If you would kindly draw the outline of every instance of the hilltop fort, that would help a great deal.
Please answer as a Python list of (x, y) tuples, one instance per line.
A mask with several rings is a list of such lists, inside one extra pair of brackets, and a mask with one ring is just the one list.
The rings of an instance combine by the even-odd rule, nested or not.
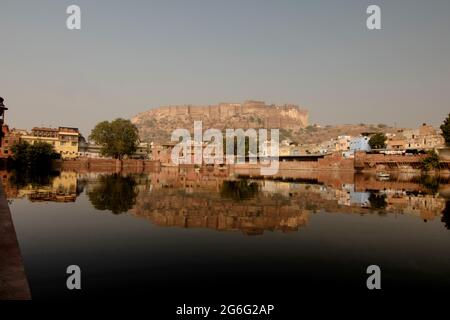
[(167, 141), (170, 137), (171, 132), (177, 128), (185, 128), (189, 130), (193, 127), (193, 122), (200, 119), (203, 123), (203, 128), (215, 128), (221, 130), (227, 128), (240, 128), (244, 129), (253, 128), (266, 128), (268, 129), (277, 128), (286, 130), (297, 131), (308, 126), (308, 111), (299, 107), (298, 105), (290, 104), (276, 105), (272, 104), (268, 105), (263, 101), (248, 100), (242, 103), (220, 103), (216, 105), (208, 105), (204, 106), (194, 105), (177, 105), (163, 106), (146, 111), (135, 116), (131, 120), (138, 128), (142, 139), (149, 141)]

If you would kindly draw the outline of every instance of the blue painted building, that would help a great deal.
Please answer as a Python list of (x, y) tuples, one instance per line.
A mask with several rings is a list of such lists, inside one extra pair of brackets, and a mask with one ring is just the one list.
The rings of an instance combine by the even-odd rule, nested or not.
[(362, 136), (358, 137), (355, 137), (351, 138), (350, 143), (350, 151), (370, 151), (371, 149), (369, 142), (370, 138), (366, 136)]

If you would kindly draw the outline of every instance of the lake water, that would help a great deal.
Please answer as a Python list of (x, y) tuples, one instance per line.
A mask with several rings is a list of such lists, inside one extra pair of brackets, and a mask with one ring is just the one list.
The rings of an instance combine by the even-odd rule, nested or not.
[[(340, 177), (329, 174), (294, 180), (267, 180), (233, 179), (210, 172), (164, 168), (162, 172), (136, 175), (63, 172), (58, 175), (37, 180), (23, 179), (4, 173), (4, 182), (32, 293), (34, 299), (90, 297), (180, 297), (207, 299), (218, 297), (281, 299), (304, 293), (344, 290), (351, 292), (366, 292), (367, 266), (375, 264), (382, 269), (382, 290), (393, 292), (427, 288), (428, 292), (442, 291), (450, 288), (450, 208), (448, 181), (417, 177), (392, 177), (387, 181), (380, 181), (374, 176)], [(66, 289), (66, 267), (74, 264), (80, 266), (82, 273), (82, 290), (77, 292)]]

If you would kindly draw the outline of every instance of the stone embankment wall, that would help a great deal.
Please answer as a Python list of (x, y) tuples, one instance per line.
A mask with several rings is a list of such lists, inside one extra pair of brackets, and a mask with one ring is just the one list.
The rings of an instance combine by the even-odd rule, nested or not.
[(73, 170), (79, 172), (123, 172), (136, 173), (151, 172), (158, 171), (160, 167), (160, 161), (131, 159), (123, 160), (109, 159), (105, 159), (83, 158), (84, 159), (69, 160), (65, 160), (60, 162), (59, 164), (62, 170)]
[(0, 300), (27, 300), (31, 299), (30, 291), (18, 242), (9, 207), (1, 183), (0, 184)]
[[(327, 155), (316, 160), (302, 160), (280, 161), (278, 173), (272, 177), (276, 178), (280, 177), (303, 178), (306, 172), (314, 171), (321, 172), (331, 172), (335, 171), (344, 172), (377, 172), (381, 171), (410, 173), (417, 174), (421, 174), (421, 161), (429, 155), (424, 154), (414, 155), (396, 155), (374, 154), (367, 154), (364, 152), (356, 152), (354, 158), (345, 158), (338, 154)], [(257, 164), (247, 164), (232, 165), (235, 174), (255, 177), (260, 175), (261, 171), (261, 165)], [(450, 161), (444, 159), (441, 163), (441, 168), (439, 172), (442, 176), (450, 174)]]

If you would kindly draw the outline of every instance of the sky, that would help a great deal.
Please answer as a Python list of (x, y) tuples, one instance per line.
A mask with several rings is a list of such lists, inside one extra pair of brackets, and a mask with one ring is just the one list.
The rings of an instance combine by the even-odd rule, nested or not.
[[(88, 135), (97, 122), (121, 117), (127, 118), (156, 106), (172, 104), (215, 104), (219, 102), (241, 102), (248, 99), (262, 100), (274, 104), (295, 103), (309, 110), (311, 123), (328, 124), (369, 123), (415, 127), (424, 122), (439, 125), (450, 110), (450, 0), (374, 0), (254, 1), (250, 0), (118, 1), (59, 0), (49, 1), (0, 0), (0, 93), (8, 107), (6, 122), (12, 127), (29, 129), (35, 126), (70, 126), (80, 128), (84, 135)], [(381, 30), (368, 30), (366, 26), (366, 9), (371, 3), (381, 6)], [(81, 30), (68, 30), (66, 26), (66, 7), (76, 3), (81, 9)]]

